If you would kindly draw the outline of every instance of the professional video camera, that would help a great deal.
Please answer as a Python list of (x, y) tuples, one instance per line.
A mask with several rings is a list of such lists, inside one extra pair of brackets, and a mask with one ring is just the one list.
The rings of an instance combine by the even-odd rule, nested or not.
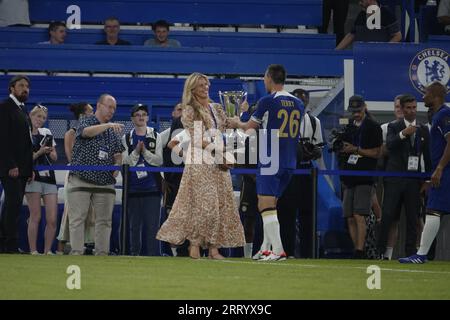
[(298, 146), (298, 152), (300, 161), (308, 161), (315, 160), (321, 157), (322, 155), (322, 149), (325, 145), (325, 143), (322, 143), (314, 144), (310, 142), (310, 138), (300, 138), (300, 140)]
[(336, 128), (331, 131), (330, 140), (331, 146), (328, 151), (329, 153), (334, 152), (339, 153), (344, 147), (344, 142), (352, 143), (354, 134), (359, 128), (347, 119), (340, 119), (340, 124), (345, 125), (337, 130)]

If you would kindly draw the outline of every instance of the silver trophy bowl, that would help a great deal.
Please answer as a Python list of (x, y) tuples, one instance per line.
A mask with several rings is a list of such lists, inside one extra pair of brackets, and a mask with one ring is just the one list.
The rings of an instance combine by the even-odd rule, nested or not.
[[(219, 91), (219, 97), (224, 110), (227, 117), (240, 117), (240, 107), (243, 102), (247, 99), (247, 92), (243, 91)], [(235, 156), (238, 160), (238, 154), (243, 154), (245, 151), (245, 140), (246, 136), (242, 130), (238, 129), (234, 129), (226, 134), (224, 134), (226, 140), (227, 146), (233, 146)]]
[(219, 96), (221, 103), (224, 108), (226, 115), (229, 117), (239, 116), (240, 112), (240, 105), (246, 100), (247, 96), (247, 92), (243, 91), (219, 91)]

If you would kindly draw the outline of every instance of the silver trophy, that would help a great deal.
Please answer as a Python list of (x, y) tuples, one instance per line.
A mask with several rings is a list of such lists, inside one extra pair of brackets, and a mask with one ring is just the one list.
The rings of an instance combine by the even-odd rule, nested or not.
[[(219, 91), (219, 96), (221, 103), (224, 108), (225, 114), (229, 117), (239, 117), (242, 103), (247, 99), (247, 92), (243, 91)], [(227, 146), (232, 145), (234, 150), (234, 154), (237, 159), (241, 157), (238, 154), (242, 155), (245, 151), (245, 139), (246, 137), (243, 131), (239, 129), (235, 129), (230, 133), (224, 135), (226, 140)]]
[(229, 117), (239, 116), (240, 112), (240, 107), (242, 103), (246, 100), (247, 96), (247, 92), (243, 91), (219, 91), (219, 96), (221, 103), (223, 106), (225, 110), (226, 115)]

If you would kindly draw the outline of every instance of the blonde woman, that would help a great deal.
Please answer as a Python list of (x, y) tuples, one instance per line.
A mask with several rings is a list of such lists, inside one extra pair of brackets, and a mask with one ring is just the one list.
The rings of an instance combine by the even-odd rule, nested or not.
[[(226, 117), (221, 104), (210, 103), (209, 94), (209, 81), (205, 75), (198, 73), (193, 73), (185, 80), (182, 103), (183, 107), (181, 120), (185, 129), (185, 135), (190, 137), (190, 145), (185, 156), (185, 166), (178, 193), (169, 216), (158, 232), (157, 239), (176, 245), (182, 244), (186, 239), (190, 241), (189, 256), (194, 259), (200, 258), (200, 247), (209, 249), (208, 257), (212, 259), (225, 259), (217, 250), (222, 247), (239, 247), (245, 244), (244, 234), (234, 197), (230, 173), (226, 166), (214, 159), (222, 159), (216, 155), (223, 155), (221, 143), (222, 133), (226, 128)], [(180, 147), (180, 138), (174, 137), (167, 146), (178, 155), (182, 155), (183, 151)], [(195, 153), (209, 150), (199, 161), (195, 161)], [(217, 129), (216, 139), (212, 139), (208, 132)], [(198, 127), (201, 131), (199, 136)]]
[[(51, 250), (52, 244), (55, 236), (57, 216), (57, 186), (54, 171), (50, 170), (43, 170), (39, 171), (35, 170), (35, 180), (26, 185), (25, 193), (30, 215), (28, 222), (28, 239), (31, 255), (38, 255), (37, 244), (38, 231), (41, 218), (41, 197), (44, 203), (46, 218), (44, 254), (53, 254)], [(48, 165), (57, 160), (57, 154), (55, 148), (56, 144), (53, 138), (51, 131), (43, 126), (47, 120), (48, 112), (46, 107), (41, 105), (37, 105), (30, 111), (30, 116), (32, 127), (33, 155), (34, 166), (39, 165)]]

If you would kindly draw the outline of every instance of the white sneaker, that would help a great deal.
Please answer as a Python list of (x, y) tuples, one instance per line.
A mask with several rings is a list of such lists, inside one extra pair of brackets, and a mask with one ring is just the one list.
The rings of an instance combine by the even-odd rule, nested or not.
[(259, 261), (283, 261), (287, 259), (287, 256), (285, 252), (283, 252), (279, 255), (276, 254), (272, 252), (270, 255), (266, 256)]
[(49, 251), (45, 254), (48, 255), (54, 255), (56, 254), (51, 251)]
[(39, 255), (41, 254), (37, 251), (33, 251), (29, 253), (32, 255)]
[(264, 251), (260, 250), (251, 258), (254, 260), (261, 260), (267, 256), (269, 256), (271, 253), (271, 251), (267, 250)]

